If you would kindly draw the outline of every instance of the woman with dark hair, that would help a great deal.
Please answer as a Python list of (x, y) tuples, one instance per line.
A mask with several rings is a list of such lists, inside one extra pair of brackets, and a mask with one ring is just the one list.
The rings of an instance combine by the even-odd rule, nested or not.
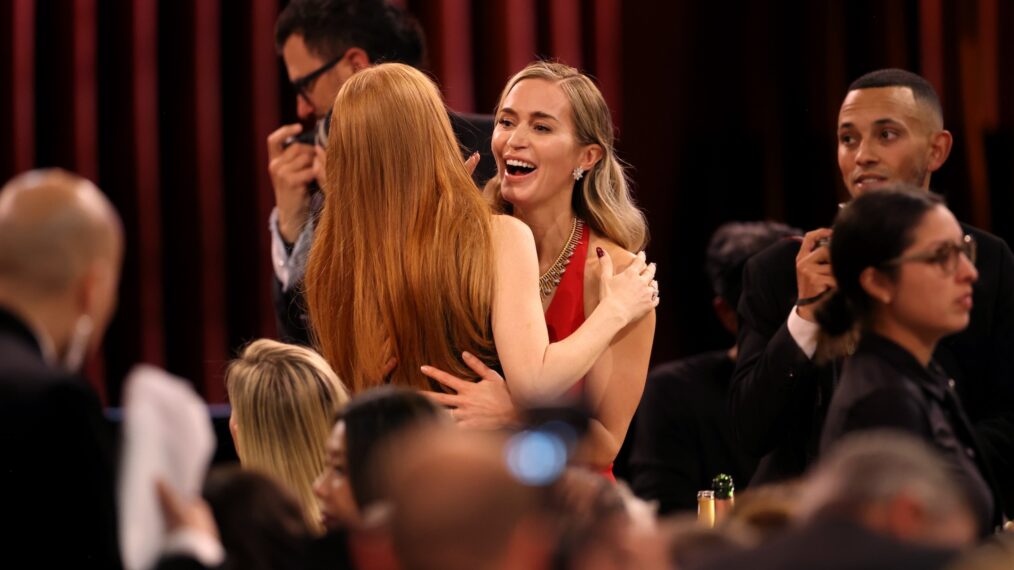
[[(213, 470), (206, 481), (202, 498), (188, 501), (176, 495), (172, 489), (163, 483), (159, 484), (158, 491), (168, 529), (179, 531), (191, 549), (184, 553), (177, 553), (171, 544), (157, 566), (158, 570), (188, 570), (214, 567), (223, 570), (310, 570), (320, 568), (339, 570), (355, 567), (351, 556), (350, 535), (344, 527), (319, 537), (306, 521), (303, 507), (296, 496), (272, 477), (263, 473), (236, 467), (227, 467)], [(224, 550), (224, 562), (214, 563), (215, 542)], [(199, 559), (192, 550), (203, 552)]]
[(381, 491), (382, 479), (374, 470), (374, 461), (377, 452), (393, 436), (405, 429), (439, 421), (445, 417), (443, 410), (420, 393), (406, 389), (389, 386), (369, 390), (354, 398), (337, 415), (333, 429), (326, 445), (327, 459), (325, 468), (314, 484), (314, 491), (318, 499), (325, 528), (332, 529), (357, 523), (365, 509), (384, 497)]
[(205, 484), (204, 495), (215, 517), (222, 544), (227, 554), (223, 569), (275, 569), (300, 568), (313, 534), (303, 515), (303, 509), (296, 496), (268, 476), (257, 472), (233, 468), (213, 471)]
[(973, 284), (977, 279), (974, 240), (966, 234), (939, 197), (919, 189), (906, 187), (863, 194), (841, 210), (835, 223), (830, 247), (831, 263), (837, 287), (816, 314), (825, 337), (821, 344), (841, 344), (849, 355), (843, 363), (837, 389), (831, 401), (821, 440), (822, 452), (849, 432), (877, 428), (894, 428), (917, 435), (935, 446), (952, 466), (962, 482), (984, 532), (994, 524), (995, 503), (971, 426), (954, 391), (954, 382), (933, 359), (939, 340), (968, 326)]

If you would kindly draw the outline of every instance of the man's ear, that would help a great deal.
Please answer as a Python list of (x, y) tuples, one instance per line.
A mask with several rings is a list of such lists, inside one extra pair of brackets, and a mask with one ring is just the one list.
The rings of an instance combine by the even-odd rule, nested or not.
[(353, 72), (358, 72), (369, 67), (372, 63), (370, 58), (366, 51), (358, 47), (354, 47), (349, 49), (346, 55)]
[(101, 264), (93, 262), (86, 266), (81, 275), (74, 284), (75, 290), (75, 305), (81, 314), (92, 315), (99, 302), (101, 283), (103, 277)]
[(96, 259), (87, 266), (76, 285), (78, 291), (76, 301), (81, 312), (95, 318), (99, 312), (115, 310), (118, 281), (118, 271), (111, 263), (103, 259)]
[(935, 172), (945, 163), (951, 151), (953, 144), (953, 136), (948, 130), (940, 130), (930, 135), (930, 148), (928, 166), (929, 172)]

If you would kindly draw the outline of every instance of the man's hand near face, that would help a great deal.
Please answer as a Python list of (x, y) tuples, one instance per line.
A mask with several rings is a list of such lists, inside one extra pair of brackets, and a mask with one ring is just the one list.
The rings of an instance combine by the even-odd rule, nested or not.
[(267, 140), (269, 164), (268, 168), (274, 190), (278, 217), (278, 228), (282, 238), (289, 243), (295, 242), (309, 215), (310, 194), (307, 185), (318, 176), (320, 167), (315, 168), (316, 147), (304, 144), (292, 144), (283, 149), (283, 144), (286, 139), (301, 132), (303, 127), (298, 124), (284, 125), (270, 134)]

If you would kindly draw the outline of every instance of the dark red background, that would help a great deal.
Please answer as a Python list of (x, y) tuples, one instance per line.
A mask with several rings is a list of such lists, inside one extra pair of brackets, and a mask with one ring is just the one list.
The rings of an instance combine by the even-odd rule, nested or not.
[[(490, 112), (507, 77), (536, 56), (556, 57), (596, 76), (618, 121), (621, 154), (631, 165), (639, 200), (652, 222), (651, 258), (659, 262), (663, 294), (654, 349), (655, 362), (731, 343), (711, 317), (701, 252), (711, 231), (724, 220), (773, 218), (806, 228), (828, 223), (843, 192), (835, 164), (834, 121), (846, 84), (863, 72), (895, 65), (922, 73), (938, 87), (956, 144), (949, 162), (933, 180), (962, 219), (1014, 238), (1014, 71), (1004, 56), (1014, 54), (1014, 6), (1003, 0), (806, 0), (729, 2), (604, 0), (412, 0), (402, 3), (421, 20), (428, 33), (429, 65), (455, 110)], [(211, 401), (223, 399), (222, 366), (245, 341), (273, 333), (266, 220), (273, 201), (266, 172), (265, 135), (294, 116), (294, 100), (273, 48), (273, 23), (283, 1), (15, 0), (0, 7), (0, 179), (38, 166), (63, 166), (97, 181), (123, 213), (128, 239), (119, 313), (107, 335), (104, 353), (88, 370), (114, 404), (119, 401), (121, 380), (131, 363), (147, 360), (193, 380)]]

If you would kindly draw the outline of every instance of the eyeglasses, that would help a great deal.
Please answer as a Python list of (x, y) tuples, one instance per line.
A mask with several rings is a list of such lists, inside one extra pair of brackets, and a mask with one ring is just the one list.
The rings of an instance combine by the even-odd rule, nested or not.
[(308, 103), (313, 104), (310, 94), (314, 83), (319, 77), (339, 63), (347, 55), (349, 50), (345, 50), (341, 55), (325, 63), (313, 71), (301, 77), (291, 80), (291, 84), (296, 90), (298, 94), (304, 98)]
[(962, 253), (974, 266), (977, 255), (977, 245), (974, 239), (969, 235), (964, 235), (960, 243), (948, 242), (943, 244), (934, 251), (918, 253), (897, 257), (881, 264), (881, 267), (894, 267), (906, 262), (918, 261), (938, 265), (948, 275), (953, 275), (957, 270), (959, 262), (959, 257)]

